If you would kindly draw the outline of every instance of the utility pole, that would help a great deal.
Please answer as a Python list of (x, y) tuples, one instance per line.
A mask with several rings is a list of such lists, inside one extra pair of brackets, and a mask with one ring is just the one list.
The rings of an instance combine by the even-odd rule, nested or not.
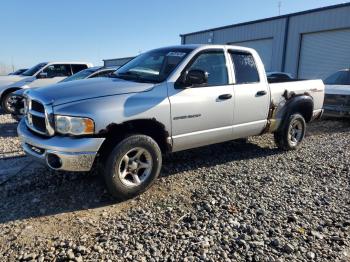
[(11, 60), (12, 72), (16, 71), (14, 69), (14, 67), (13, 56), (11, 56)]
[(281, 15), (281, 11), (282, 1), (279, 1), (278, 4), (278, 15)]

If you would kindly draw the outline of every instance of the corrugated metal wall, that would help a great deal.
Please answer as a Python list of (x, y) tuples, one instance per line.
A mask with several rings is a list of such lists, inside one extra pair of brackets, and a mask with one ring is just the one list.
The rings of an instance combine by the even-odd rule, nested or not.
[(103, 60), (104, 62), (104, 66), (107, 67), (117, 66), (121, 66), (128, 62), (129, 61), (135, 57), (125, 57), (127, 58), (123, 58), (109, 59)]
[(286, 57), (286, 62), (285, 71), (297, 76), (301, 43), (302, 34), (309, 33), (313, 33), (323, 31), (341, 29), (350, 28), (350, 6), (347, 6), (339, 8), (333, 9), (312, 13), (304, 14), (305, 15), (291, 16), (290, 21)]
[(184, 43), (189, 44), (206, 44), (210, 43), (217, 44), (234, 44), (240, 42), (250, 41), (255, 40), (272, 38), (273, 40), (271, 64), (271, 70), (278, 71), (276, 70), (281, 70), (282, 65), (282, 61), (284, 40), (284, 34), (286, 23), (286, 18), (268, 21), (260, 23), (215, 30), (211, 32), (207, 32), (184, 36)]
[(297, 76), (302, 35), (307, 33), (350, 28), (350, 3), (342, 5), (315, 10), (308, 12), (299, 13), (268, 20), (259, 21), (252, 23), (248, 23), (240, 25), (234, 25), (201, 32), (183, 35), (181, 41), (184, 44), (225, 44), (270, 38), (273, 38), (273, 49), (271, 61), (271, 70), (276, 71), (283, 71), (291, 73), (295, 76)]

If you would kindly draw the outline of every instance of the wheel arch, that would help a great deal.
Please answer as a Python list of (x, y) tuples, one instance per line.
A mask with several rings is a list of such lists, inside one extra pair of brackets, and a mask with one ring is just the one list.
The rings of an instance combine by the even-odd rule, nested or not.
[(2, 101), (4, 97), (8, 94), (16, 91), (22, 89), (19, 87), (12, 87), (8, 88), (2, 91), (2, 93), (0, 95), (0, 101)]
[(313, 112), (314, 106), (314, 102), (312, 97), (308, 95), (303, 95), (299, 96), (296, 96), (287, 101), (286, 106), (285, 104), (286, 110), (284, 117), (285, 117), (289, 116), (295, 113), (298, 113), (302, 115), (307, 123), (311, 121), (312, 119)]
[(171, 151), (172, 145), (169, 139), (169, 133), (166, 129), (164, 125), (155, 119), (135, 119), (118, 124), (114, 123), (109, 124), (105, 129), (100, 131), (98, 135), (104, 136), (106, 139), (102, 145), (100, 149), (100, 155), (103, 157), (114, 148), (115, 145), (124, 138), (132, 134), (141, 134), (149, 136), (153, 138), (157, 142), (163, 154)]

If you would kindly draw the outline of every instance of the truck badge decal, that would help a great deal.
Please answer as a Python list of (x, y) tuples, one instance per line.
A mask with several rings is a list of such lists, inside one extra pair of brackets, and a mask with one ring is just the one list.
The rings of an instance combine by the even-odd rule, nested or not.
[(195, 114), (193, 115), (189, 115), (174, 117), (173, 120), (176, 120), (189, 119), (201, 117), (201, 114)]

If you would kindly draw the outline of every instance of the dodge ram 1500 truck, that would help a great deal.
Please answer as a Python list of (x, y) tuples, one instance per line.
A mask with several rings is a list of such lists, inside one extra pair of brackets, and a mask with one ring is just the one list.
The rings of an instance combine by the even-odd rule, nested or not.
[(141, 54), (117, 70), (113, 77), (67, 82), (27, 91), (25, 95), (25, 118), (19, 123), (18, 130), (25, 152), (44, 161), (51, 169), (71, 171), (90, 171), (96, 162), (102, 163), (102, 168), (107, 187), (112, 195), (119, 199), (127, 199), (141, 193), (151, 186), (160, 173), (162, 162), (162, 154), (179, 151), (246, 137), (259, 135), (269, 132), (274, 133), (275, 140), (279, 148), (286, 150), (296, 149), (304, 139), (306, 123), (321, 116), (324, 97), (324, 86), (322, 80), (302, 81), (268, 84), (263, 64), (256, 51), (252, 49), (234, 46), (214, 45), (183, 45), (157, 49)]

